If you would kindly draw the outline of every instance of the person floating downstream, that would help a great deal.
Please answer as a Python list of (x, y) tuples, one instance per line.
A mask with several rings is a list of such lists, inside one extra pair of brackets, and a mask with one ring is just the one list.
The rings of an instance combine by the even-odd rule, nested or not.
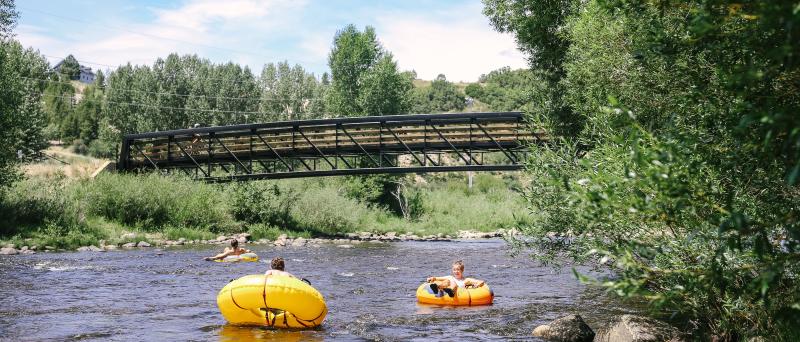
[(486, 283), (482, 280), (470, 278), (464, 278), (463, 273), (465, 267), (463, 261), (457, 260), (452, 265), (452, 275), (440, 277), (431, 277), (427, 278), (426, 282), (430, 283), (431, 290), (435, 293), (441, 293), (440, 291), (447, 293), (450, 297), (454, 297), (457, 292), (458, 288), (468, 288), (475, 287), (475, 288), (483, 286)]
[(294, 278), (296, 278), (293, 275), (285, 271), (284, 272), (285, 267), (285, 263), (283, 258), (279, 257), (276, 257), (271, 260), (271, 269), (265, 272), (265, 276), (276, 275), (288, 276)]
[(230, 247), (226, 247), (223, 252), (212, 257), (207, 257), (203, 259), (208, 260), (219, 260), (229, 256), (235, 256), (240, 255), (246, 253), (252, 253), (250, 250), (239, 247), (238, 239), (232, 239), (230, 243)]

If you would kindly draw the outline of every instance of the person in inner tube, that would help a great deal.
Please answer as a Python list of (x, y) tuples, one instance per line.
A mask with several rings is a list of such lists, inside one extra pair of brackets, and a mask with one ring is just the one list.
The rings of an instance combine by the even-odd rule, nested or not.
[(250, 250), (239, 247), (238, 239), (232, 239), (230, 243), (230, 247), (226, 247), (223, 252), (212, 257), (207, 257), (203, 259), (208, 260), (215, 260), (224, 259), (225, 257), (232, 256), (240, 255), (246, 253), (252, 253)]
[(458, 288), (473, 288), (483, 286), (485, 281), (472, 278), (465, 278), (463, 274), (465, 266), (462, 260), (457, 260), (452, 265), (452, 275), (440, 277), (430, 277), (426, 280), (430, 285), (431, 290), (436, 294), (441, 295), (442, 292), (447, 293), (450, 297), (454, 297), (457, 293)]
[(276, 275), (286, 276), (290, 277), (295, 278), (293, 275), (288, 272), (284, 271), (285, 267), (285, 263), (283, 258), (279, 257), (276, 257), (271, 260), (271, 269), (265, 272), (265, 276)]

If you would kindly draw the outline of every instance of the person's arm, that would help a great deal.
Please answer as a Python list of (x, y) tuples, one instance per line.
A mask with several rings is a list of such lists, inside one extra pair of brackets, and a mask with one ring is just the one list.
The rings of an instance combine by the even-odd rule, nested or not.
[(218, 254), (213, 257), (208, 257), (204, 259), (208, 260), (213, 260), (222, 259), (229, 255), (232, 251), (227, 248), (222, 252), (223, 253)]
[(437, 277), (433, 276), (426, 279), (426, 282), (431, 283), (431, 282), (445, 280), (446, 277)]
[(485, 281), (471, 278), (467, 278), (466, 280), (465, 278), (465, 285), (471, 286), (476, 288), (485, 285)]

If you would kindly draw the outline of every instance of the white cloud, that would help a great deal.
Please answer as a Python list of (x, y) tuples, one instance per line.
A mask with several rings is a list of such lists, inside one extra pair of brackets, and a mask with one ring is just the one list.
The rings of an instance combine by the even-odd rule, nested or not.
[(292, 7), (303, 4), (297, 1), (281, 0), (228, 0), (224, 1), (214, 0), (195, 0), (187, 2), (184, 6), (177, 9), (168, 10), (164, 9), (155, 9), (158, 24), (191, 29), (200, 32), (208, 31), (208, 25), (219, 21), (223, 23), (240, 23), (251, 20), (264, 18), (283, 8)]
[(385, 48), (393, 53), (400, 67), (405, 70), (414, 69), (421, 79), (433, 79), (439, 74), (445, 74), (450, 81), (476, 81), (480, 75), (501, 67), (523, 68), (527, 66), (524, 55), (519, 52), (512, 36), (494, 31), (485, 17), (480, 13), (480, 6), (457, 7), (445, 15), (447, 20), (442, 20), (442, 16), (436, 17), (427, 16), (395, 15), (379, 17), (377, 30), (378, 36)]
[[(151, 64), (156, 58), (163, 57), (173, 52), (197, 54), (203, 57), (221, 56), (220, 63), (230, 60), (247, 63), (255, 68), (264, 57), (257, 57), (262, 50), (253, 46), (252, 41), (258, 41), (258, 37), (281, 25), (287, 17), (287, 13), (305, 5), (305, 1), (273, 0), (230, 0), (226, 1), (204, 0), (188, 0), (175, 9), (151, 9), (156, 18), (150, 23), (134, 24), (120, 22), (109, 25), (102, 24), (86, 25), (92, 31), (77, 38), (66, 37), (62, 34), (58, 40), (55, 35), (32, 26), (28, 27), (19, 26), (18, 37), (24, 44), (45, 49), (48, 54), (55, 54), (62, 57), (72, 53), (79, 59), (101, 64), (118, 65), (130, 62), (134, 64)], [(95, 68), (105, 67), (86, 63)]]

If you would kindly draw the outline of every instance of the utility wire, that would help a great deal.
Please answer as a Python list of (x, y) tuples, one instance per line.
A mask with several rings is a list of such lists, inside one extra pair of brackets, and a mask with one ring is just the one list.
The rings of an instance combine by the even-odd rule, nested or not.
[[(210, 99), (241, 100), (247, 100), (261, 102), (276, 102), (295, 101), (299, 100), (304, 101), (312, 101), (314, 98), (308, 98), (296, 99), (281, 97), (283, 98), (277, 98), (275, 97), (262, 99), (261, 97), (240, 97), (218, 96), (214, 96), (198, 94), (183, 94), (151, 91), (132, 89), (119, 89), (105, 85), (107, 86), (94, 85), (100, 89), (104, 89), (128, 93), (136, 93), (167, 96), (182, 97), (194, 97)], [(38, 82), (42, 82), (62, 84), (73, 84), (68, 81), (63, 81), (20, 76), (19, 78)]]
[[(237, 114), (261, 114), (268, 115), (283, 114), (281, 113), (270, 112), (250, 111), (222, 110), (220, 109), (200, 109), (180, 107), (173, 107), (127, 102), (121, 102), (104, 99), (100, 99), (99, 101), (113, 104), (135, 106), (159, 109), (176, 110), (186, 110), (200, 112), (226, 113)], [(68, 96), (38, 93), (43, 97), (60, 98), (74, 100), (72, 101), (79, 100), (74, 96)], [(82, 97), (79, 101), (93, 101), (98, 102), (91, 98), (87, 97)], [(303, 115), (315, 115), (314, 113), (304, 112)]]

